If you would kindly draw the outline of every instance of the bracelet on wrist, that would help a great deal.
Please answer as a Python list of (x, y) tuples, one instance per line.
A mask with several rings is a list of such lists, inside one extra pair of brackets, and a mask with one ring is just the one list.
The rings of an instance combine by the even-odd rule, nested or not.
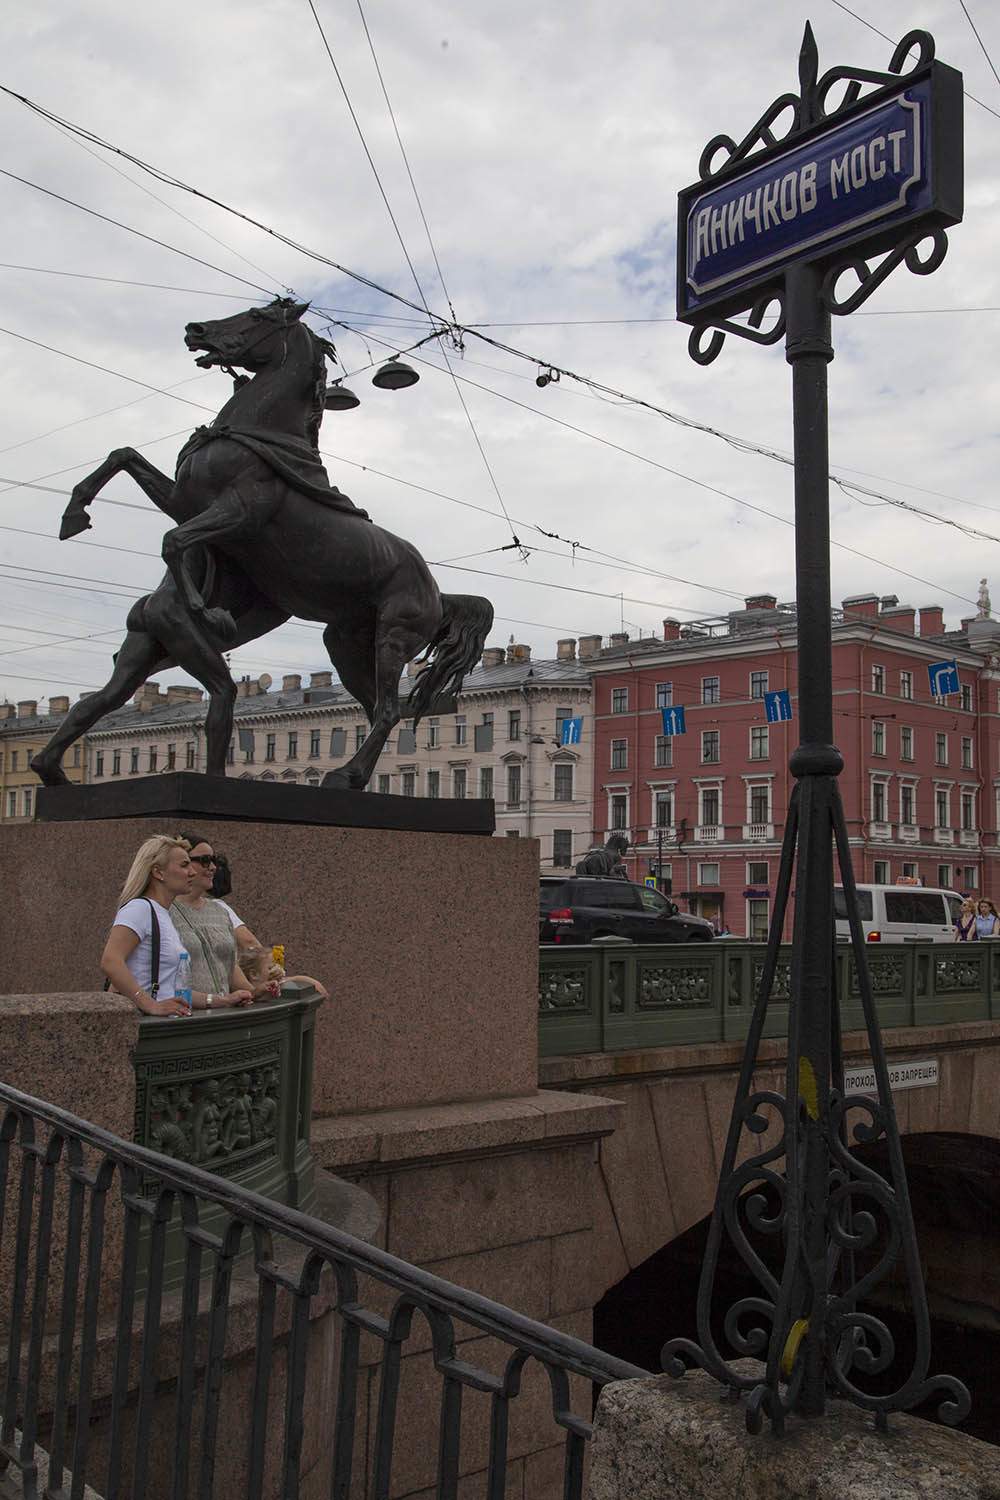
[(214, 997), (213, 994), (210, 993), (206, 995), (206, 1009), (211, 1009)]

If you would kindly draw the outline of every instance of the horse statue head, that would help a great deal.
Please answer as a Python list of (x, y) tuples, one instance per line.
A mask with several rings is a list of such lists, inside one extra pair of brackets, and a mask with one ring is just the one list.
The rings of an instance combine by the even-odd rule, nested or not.
[[(263, 308), (252, 308), (229, 317), (208, 322), (190, 322), (185, 327), (185, 343), (190, 351), (202, 350), (207, 351), (195, 360), (200, 369), (219, 365), (224, 368), (237, 367), (255, 371), (273, 362), (276, 355), (276, 340), (281, 350), (287, 349), (288, 335), (308, 309), (310, 303), (299, 303), (290, 298), (279, 298)], [(318, 344), (322, 343), (305, 325), (301, 327)]]

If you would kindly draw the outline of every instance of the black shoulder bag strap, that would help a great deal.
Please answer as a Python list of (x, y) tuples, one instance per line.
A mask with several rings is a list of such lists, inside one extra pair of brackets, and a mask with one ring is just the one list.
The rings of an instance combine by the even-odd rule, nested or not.
[[(159, 985), (160, 947), (160, 927), (154, 904), (150, 898), (144, 897), (150, 907), (151, 921), (151, 973), (152, 981), (149, 987), (149, 992), (156, 1001)], [(103, 986), (104, 991), (109, 991), (111, 987), (111, 982), (109, 978), (105, 978)]]

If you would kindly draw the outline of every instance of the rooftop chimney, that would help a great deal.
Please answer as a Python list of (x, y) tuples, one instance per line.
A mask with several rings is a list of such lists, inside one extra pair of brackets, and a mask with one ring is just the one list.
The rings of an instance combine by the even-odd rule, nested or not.
[(579, 636), (578, 645), (578, 655), (580, 660), (585, 660), (593, 657), (600, 648), (602, 637), (598, 635)]
[(49, 699), (49, 711), (50, 715), (67, 713), (69, 709), (69, 696), (56, 696)]
[(0, 705), (0, 721), (13, 718), (16, 712), (14, 704), (4, 703)]
[(332, 688), (332, 671), (320, 671), (311, 673), (309, 684), (310, 689), (325, 688)]
[(768, 593), (763, 593), (745, 598), (745, 608), (747, 611), (754, 610), (770, 610), (776, 608), (776, 596)]
[(568, 660), (574, 660), (576, 651), (576, 642), (575, 638), (565, 638), (557, 641), (557, 660), (563, 661)]
[(165, 698), (166, 706), (171, 707), (183, 704), (200, 702), (203, 694), (199, 688), (187, 685), (168, 685)]
[(611, 647), (618, 647), (626, 645), (629, 640), (629, 633), (621, 632), (611, 634), (610, 641)]
[(939, 606), (929, 606), (919, 609), (919, 633), (921, 637), (939, 635), (944, 633), (943, 609)]
[(133, 701), (141, 711), (146, 711), (158, 705), (160, 691), (159, 684), (151, 681), (143, 684), (135, 695)]
[(680, 633), (680, 623), (675, 619), (666, 617), (663, 621), (663, 637), (664, 641), (673, 641), (679, 639)]
[(493, 668), (503, 664), (505, 659), (505, 652), (503, 648), (489, 647), (484, 650), (482, 656), (482, 666), (485, 668)]
[(512, 642), (508, 647), (506, 654), (508, 663), (525, 663), (530, 661), (531, 657), (531, 647), (525, 644)]
[(18, 702), (17, 707), (17, 715), (18, 719), (33, 717), (37, 716), (37, 700), (23, 700)]
[(853, 596), (842, 601), (842, 607), (845, 617), (852, 619), (877, 619), (879, 606), (878, 596), (871, 594)]
[(287, 693), (297, 692), (301, 690), (301, 683), (302, 679), (300, 674), (287, 674), (282, 677), (282, 692)]
[(912, 607), (902, 606), (883, 609), (880, 619), (891, 628), (911, 635), (915, 633), (915, 611)]

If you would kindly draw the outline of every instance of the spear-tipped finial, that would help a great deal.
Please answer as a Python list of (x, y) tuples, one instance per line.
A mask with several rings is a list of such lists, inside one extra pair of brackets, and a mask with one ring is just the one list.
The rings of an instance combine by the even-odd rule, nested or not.
[(816, 118), (816, 87), (818, 75), (818, 51), (810, 22), (807, 20), (800, 50), (798, 67), (800, 91), (799, 129), (803, 128)]

